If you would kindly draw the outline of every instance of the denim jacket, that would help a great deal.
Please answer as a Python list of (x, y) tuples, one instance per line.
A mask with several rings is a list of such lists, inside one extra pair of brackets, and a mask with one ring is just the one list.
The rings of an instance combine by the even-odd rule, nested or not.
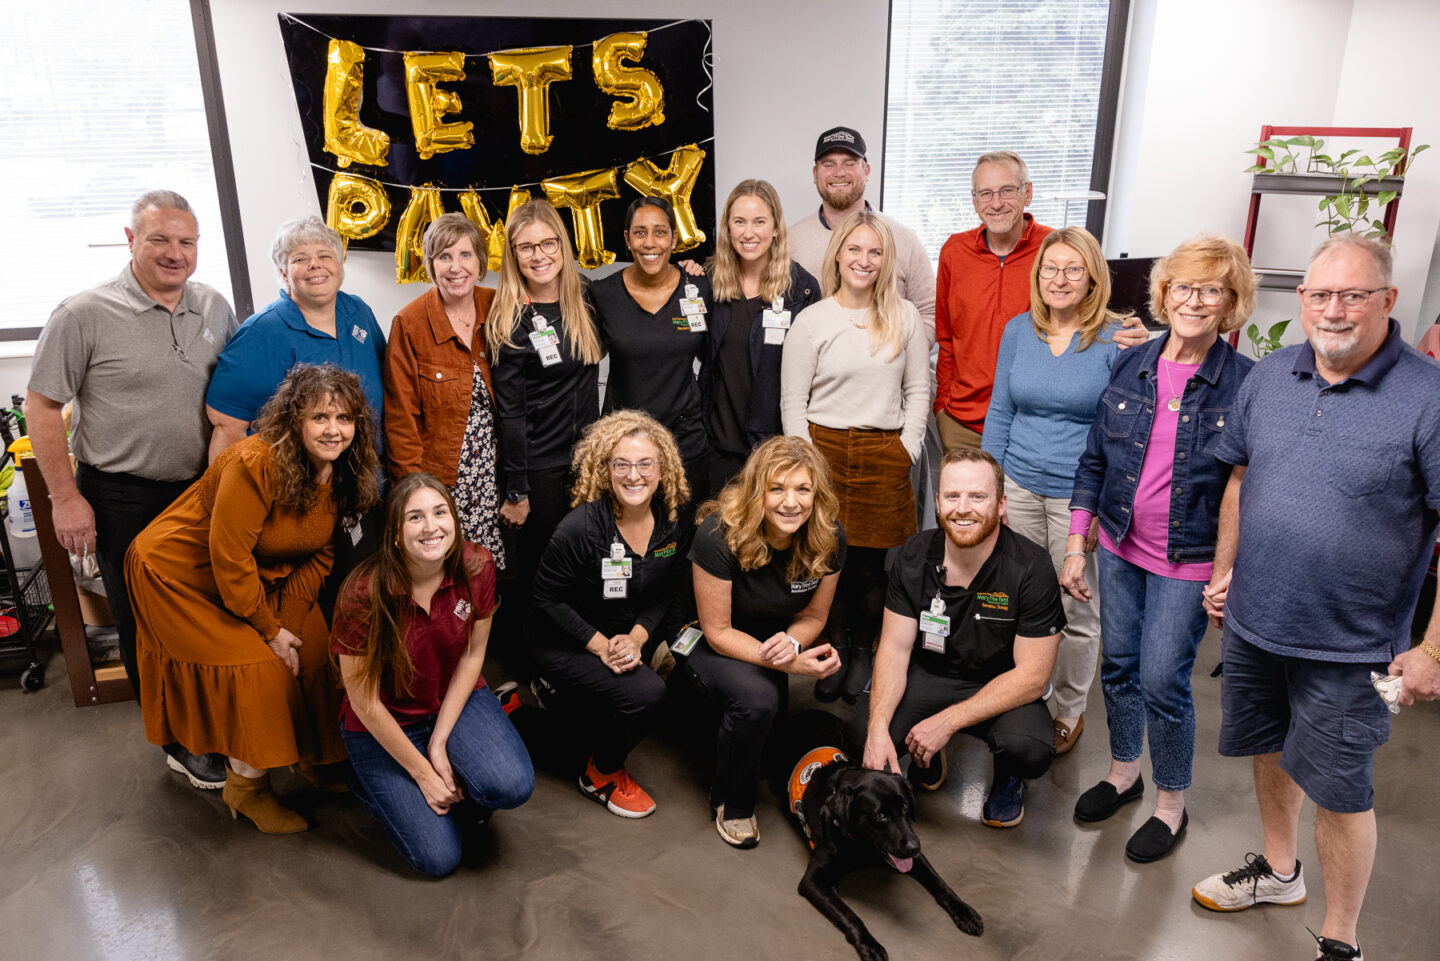
[[(1170, 518), (1166, 555), (1172, 564), (1212, 561), (1217, 539), (1219, 508), (1231, 467), (1214, 456), (1231, 403), (1255, 361), (1239, 354), (1221, 337), (1212, 345), (1195, 375), (1190, 378), (1182, 394), (1171, 482)], [(1076, 474), (1070, 508), (1091, 511), (1112, 540), (1121, 543), (1129, 528), (1139, 477), (1154, 418), (1158, 360), (1169, 332), (1144, 346), (1121, 352), (1100, 402)]]

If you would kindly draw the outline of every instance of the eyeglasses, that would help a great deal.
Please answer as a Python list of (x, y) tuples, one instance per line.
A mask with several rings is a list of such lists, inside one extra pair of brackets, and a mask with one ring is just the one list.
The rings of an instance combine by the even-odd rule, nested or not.
[(1003, 200), (1009, 201), (1016, 199), (1020, 194), (1024, 184), (1020, 185), (1007, 185), (995, 190), (986, 189), (982, 190), (972, 190), (972, 196), (975, 201), (981, 204), (988, 204), (997, 194)]
[(1207, 306), (1213, 306), (1221, 303), (1227, 292), (1226, 288), (1211, 286), (1194, 286), (1182, 283), (1169, 285), (1167, 295), (1170, 300), (1177, 304), (1182, 304), (1188, 301), (1192, 294), (1198, 295), (1200, 304)]
[(1333, 297), (1338, 297), (1341, 305), (1347, 311), (1360, 309), (1374, 293), (1389, 289), (1385, 287), (1370, 289), (1346, 289), (1342, 290), (1310, 289), (1302, 287), (1300, 293), (1304, 305), (1311, 309), (1322, 310), (1326, 308)]
[(636, 227), (627, 232), (632, 240), (638, 242), (644, 242), (652, 236), (657, 242), (665, 243), (670, 240), (672, 233), (668, 227), (658, 227), (654, 228)]
[(654, 476), (658, 469), (658, 463), (650, 458), (634, 463), (622, 460), (611, 460), (610, 467), (613, 474), (618, 477), (624, 477), (629, 475), (633, 468), (643, 478), (648, 478)]
[[(1087, 275), (1088, 271), (1084, 265), (1069, 265), (1062, 269), (1066, 280), (1077, 281), (1081, 280)], [(1055, 278), (1062, 270), (1058, 265), (1050, 264), (1041, 264), (1038, 269), (1039, 277), (1046, 280)]]
[(553, 237), (536, 243), (521, 243), (513, 245), (513, 249), (518, 258), (522, 260), (532, 259), (538, 251), (546, 255), (553, 255), (559, 250), (560, 242), (559, 237)]

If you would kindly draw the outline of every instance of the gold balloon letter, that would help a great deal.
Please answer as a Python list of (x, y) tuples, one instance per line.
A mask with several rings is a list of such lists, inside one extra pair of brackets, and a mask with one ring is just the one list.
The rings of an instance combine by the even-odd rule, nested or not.
[(410, 199), (401, 217), (396, 230), (395, 251), (397, 283), (403, 284), (429, 281), (424, 263), (423, 248), (423, 232), (430, 223), (444, 212), (439, 189), (429, 184), (412, 188)]
[(544, 181), (542, 187), (548, 200), (557, 208), (567, 207), (571, 210), (580, 267), (591, 269), (612, 263), (617, 255), (605, 249), (599, 206), (603, 200), (619, 198), (615, 168), (577, 173)]
[(519, 90), (519, 117), (522, 151), (536, 156), (546, 151), (553, 140), (549, 127), (548, 85), (556, 80), (568, 80), (572, 77), (571, 58), (572, 46), (557, 47), (531, 48), (489, 54), (493, 82), (498, 86), (516, 86)]
[(379, 182), (355, 174), (338, 173), (332, 178), (327, 199), (326, 223), (338, 232), (347, 244), (351, 240), (361, 240), (374, 236), (384, 227), (390, 217), (391, 205), (387, 192)]
[(685, 251), (706, 242), (706, 234), (697, 226), (690, 198), (706, 154), (698, 145), (692, 144), (676, 149), (668, 168), (662, 171), (648, 160), (641, 160), (629, 165), (624, 174), (625, 182), (642, 195), (662, 197), (670, 201), (676, 217), (677, 233), (675, 252)]
[(499, 270), (499, 261), (490, 267), (490, 250), (493, 246), (492, 241), (497, 232), (503, 235), (504, 221), (500, 220), (493, 222), (478, 193), (472, 189), (462, 192), (459, 196), (460, 205), (465, 215), (480, 231), (484, 242), (483, 250), (477, 252), (477, 256), (484, 252), (487, 269)]
[(323, 110), (324, 148), (335, 155), (339, 166), (344, 167), (353, 162), (376, 166), (386, 166), (389, 138), (385, 132), (364, 126), (359, 119), (359, 110), (362, 97), (364, 50), (354, 42), (332, 39), (328, 47)]
[(594, 44), (593, 71), (596, 85), (603, 92), (623, 99), (612, 104), (607, 123), (609, 129), (633, 131), (664, 123), (664, 92), (661, 82), (651, 71), (635, 66), (623, 66), (623, 60), (639, 62), (645, 51), (647, 34), (643, 32), (613, 34)]
[(447, 114), (458, 112), (461, 107), (459, 94), (439, 89), (437, 83), (464, 79), (464, 54), (460, 52), (426, 54), (408, 53), (404, 54), (407, 94), (417, 153), (424, 160), (438, 153), (468, 148), (474, 144), (473, 124), (468, 121), (443, 123), (440, 119)]

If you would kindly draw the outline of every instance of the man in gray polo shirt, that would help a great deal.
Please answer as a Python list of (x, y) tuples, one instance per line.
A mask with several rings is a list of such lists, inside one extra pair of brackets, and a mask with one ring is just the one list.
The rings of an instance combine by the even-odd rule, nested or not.
[(1317, 939), (1320, 959), (1361, 959), (1356, 926), (1374, 859), (1373, 754), (1389, 736), (1390, 714), (1371, 684), (1371, 671), (1402, 675), (1407, 699), (1440, 697), (1440, 613), (1433, 615), (1423, 643), (1410, 649), (1410, 621), (1436, 538), (1440, 491), (1440, 366), (1406, 345), (1389, 313), (1396, 300), (1389, 247), (1344, 234), (1317, 248), (1298, 293), (1307, 343), (1279, 350), (1254, 367), (1227, 417), (1216, 455), (1234, 466), (1223, 500), (1214, 573), (1204, 601), (1214, 620), (1224, 620), (1221, 755), (1251, 757), (1264, 834), (1264, 853), (1247, 855), (1243, 867), (1204, 879), (1192, 890), (1195, 900), (1211, 910), (1237, 911), (1261, 902), (1294, 905), (1307, 897), (1297, 853), (1299, 812), (1306, 796), (1317, 804), (1316, 839), (1325, 883), (1326, 917)]
[[(124, 579), (124, 556), (133, 539), (205, 470), (210, 429), (204, 410), (205, 392), (219, 353), (238, 325), (230, 305), (215, 289), (188, 280), (196, 268), (197, 224), (188, 202), (174, 191), (155, 190), (137, 199), (126, 234), (132, 258), (115, 279), (65, 299), (53, 312), (37, 344), (27, 394), (28, 425), (35, 455), (49, 488), (57, 539), (73, 555), (95, 554), (119, 633), (122, 662), (139, 699), (135, 627)], [(194, 756), (177, 744), (166, 747), (167, 763), (200, 788), (224, 787), (224, 759), (216, 755)], [(78, 463), (71, 473), (61, 408), (74, 399), (70, 442)]]

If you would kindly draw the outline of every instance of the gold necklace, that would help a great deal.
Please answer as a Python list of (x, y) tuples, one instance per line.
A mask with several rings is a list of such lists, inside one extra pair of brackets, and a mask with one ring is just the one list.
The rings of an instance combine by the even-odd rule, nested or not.
[[(1171, 378), (1173, 362), (1166, 362), (1167, 366), (1165, 371), (1167, 380), (1171, 395), (1167, 405), (1168, 409), (1173, 412), (1180, 410), (1181, 404), (1181, 399), (1180, 394), (1176, 392)], [(1188, 385), (1188, 378), (1186, 382)]]

